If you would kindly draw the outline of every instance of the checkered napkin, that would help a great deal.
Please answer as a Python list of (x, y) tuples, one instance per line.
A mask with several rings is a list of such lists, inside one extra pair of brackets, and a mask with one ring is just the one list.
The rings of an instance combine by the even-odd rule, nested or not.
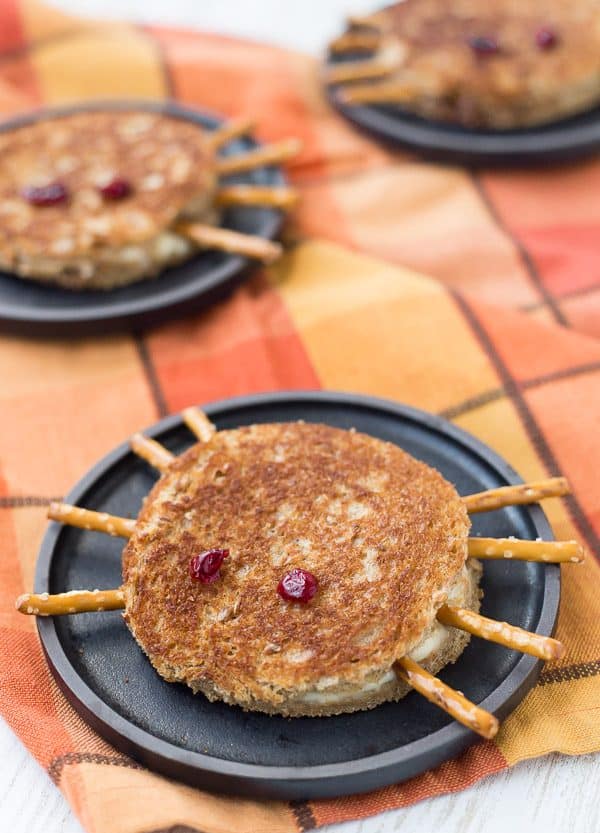
[[(472, 173), (389, 152), (358, 135), (329, 109), (320, 90), (316, 63), (305, 56), (215, 35), (77, 20), (28, 0), (3, 0), (0, 13), (0, 109), (6, 116), (38, 106), (94, 97), (173, 97), (188, 105), (260, 118), (259, 136), (271, 140), (294, 134), (304, 141), (304, 151), (291, 173), (304, 198), (287, 231), (289, 253), (272, 270), (258, 270), (232, 297), (209, 312), (144, 334), (63, 342), (0, 337), (0, 541), (0, 711), (65, 794), (87, 830), (97, 833), (144, 833), (173, 830), (183, 833), (286, 833), (368, 815), (461, 788), (521, 760), (556, 750), (575, 755), (600, 749), (600, 602), (597, 559), (600, 513), (597, 466), (600, 455), (600, 301), (597, 247), (600, 217), (600, 165), (598, 160), (546, 171)], [(579, 537), (591, 555), (582, 567), (565, 567), (558, 636), (568, 647), (566, 659), (545, 666), (538, 685), (505, 723), (495, 741), (477, 744), (460, 758), (408, 782), (359, 797), (297, 803), (241, 801), (176, 784), (143, 769), (96, 736), (69, 707), (52, 680), (42, 656), (33, 619), (14, 612), (14, 597), (32, 586), (35, 558), (45, 525), (46, 503), (65, 492), (98, 458), (133, 431), (187, 405), (249, 392), (295, 388), (332, 388), (388, 397), (445, 415), (492, 446), (529, 480), (563, 472), (574, 486), (574, 496), (544, 504), (558, 538)]]

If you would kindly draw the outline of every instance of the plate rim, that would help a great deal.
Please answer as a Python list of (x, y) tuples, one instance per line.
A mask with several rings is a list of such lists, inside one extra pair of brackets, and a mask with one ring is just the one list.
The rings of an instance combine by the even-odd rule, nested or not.
[[(291, 782), (307, 785), (315, 781), (330, 782), (333, 788), (340, 780), (362, 777), (389, 767), (396, 768), (418, 754), (426, 754), (435, 748), (452, 746), (461, 748), (478, 739), (470, 730), (455, 721), (424, 737), (391, 750), (347, 761), (306, 766), (279, 766), (230, 761), (183, 748), (155, 736), (131, 722), (107, 705), (82, 679), (64, 652), (52, 617), (37, 617), (38, 634), (48, 663), (60, 687), (77, 710), (82, 709), (86, 720), (105, 737), (117, 738), (131, 749), (134, 757), (141, 752), (158, 756), (177, 767), (193, 768), (196, 772), (264, 786), (267, 794), (282, 796), (283, 791), (269, 791), (269, 785)], [(313, 390), (292, 390), (246, 395), (202, 403), (201, 407), (210, 416), (240, 408), (270, 405), (296, 401), (301, 404), (345, 404), (384, 411), (423, 424), (431, 430), (440, 431), (452, 440), (474, 451), (510, 482), (523, 482), (512, 466), (482, 441), (441, 417), (399, 402), (355, 393)], [(501, 716), (507, 715), (536, 683), (543, 661), (523, 653), (508, 675), (479, 705)], [(556, 565), (545, 565), (543, 602), (534, 632), (551, 636), (556, 626), (560, 596), (560, 568)], [(115, 464), (132, 452), (125, 441), (100, 459), (74, 486), (63, 500), (74, 503)], [(51, 521), (41, 544), (35, 571), (35, 592), (47, 592), (54, 548), (63, 525)], [(155, 437), (183, 424), (182, 416), (178, 413), (163, 418), (143, 431), (148, 437)], [(537, 531), (549, 541), (553, 538), (549, 521), (539, 504), (528, 507)], [(323, 792), (322, 783), (319, 795), (346, 795), (343, 789)], [(240, 783), (231, 789), (240, 793)]]
[[(166, 316), (171, 308), (196, 300), (235, 279), (245, 269), (252, 266), (250, 258), (228, 253), (227, 260), (220, 265), (211, 268), (211, 278), (199, 293), (187, 283), (178, 288), (167, 288), (154, 298), (146, 294), (139, 298), (114, 304), (110, 307), (98, 300), (87, 306), (66, 309), (54, 307), (42, 308), (18, 306), (0, 300), (0, 326), (23, 325), (27, 324), (67, 328), (61, 335), (68, 335), (69, 326), (95, 326), (115, 320), (124, 322), (118, 326), (130, 326), (131, 320), (165, 311)], [(54, 107), (38, 107), (0, 121), (0, 134), (47, 119), (58, 118), (81, 112), (112, 110), (141, 110), (165, 115), (203, 125), (203, 119), (218, 125), (230, 118), (210, 109), (191, 107), (172, 99), (159, 100), (148, 98), (107, 99), (83, 100)], [(278, 209), (262, 208), (264, 218), (260, 236), (272, 241), (278, 237), (284, 222), (284, 213)], [(280, 166), (268, 166), (273, 176), (273, 184), (283, 186), (288, 181)], [(254, 148), (264, 144), (253, 138), (253, 131), (249, 138)], [(139, 281), (139, 285), (150, 284), (154, 278)], [(79, 297), (85, 297), (85, 292), (72, 291)], [(63, 292), (71, 291), (61, 287), (52, 287)], [(19, 280), (18, 276), (8, 273), (14, 280)], [(110, 298), (111, 290), (106, 290), (106, 298)]]

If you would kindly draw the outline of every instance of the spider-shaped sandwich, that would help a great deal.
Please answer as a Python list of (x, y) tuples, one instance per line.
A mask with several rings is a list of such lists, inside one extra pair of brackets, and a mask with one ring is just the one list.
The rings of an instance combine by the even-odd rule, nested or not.
[(48, 517), (72, 525), (128, 538), (122, 559), (123, 583), (120, 588), (20, 596), (16, 605), (22, 613), (49, 615), (123, 609), (125, 622), (158, 673), (167, 681), (184, 683), (208, 697), (253, 710), (286, 715), (328, 715), (371, 708), (415, 689), (461, 722), (487, 738), (497, 733), (498, 720), (434, 676), (444, 665), (456, 661), (473, 634), (546, 660), (560, 658), (565, 651), (558, 641), (479, 615), (481, 560), (498, 558), (553, 562), (580, 562), (584, 556), (578, 543), (469, 537), (470, 514), (568, 493), (564, 478), (506, 487), (463, 497), (436, 471), (395, 445), (355, 431), (304, 422), (260, 424), (219, 431), (194, 407), (183, 412), (184, 420), (199, 441), (177, 458), (155, 441), (138, 434), (131, 439), (132, 450), (162, 472), (134, 521), (63, 504), (52, 504)]
[(266, 206), (287, 209), (295, 203), (297, 193), (289, 187), (223, 183), (220, 178), (288, 160), (300, 150), (296, 139), (260, 147), (236, 156), (220, 156), (217, 152), (233, 139), (247, 133), (253, 126), (249, 120), (232, 121), (210, 132), (187, 120), (158, 112), (115, 108), (83, 111), (41, 119), (0, 133), (0, 267), (23, 278), (53, 283), (72, 289), (108, 289), (157, 275), (166, 268), (190, 258), (199, 249), (217, 249), (269, 262), (282, 252), (279, 243), (219, 227), (220, 211), (230, 205)]

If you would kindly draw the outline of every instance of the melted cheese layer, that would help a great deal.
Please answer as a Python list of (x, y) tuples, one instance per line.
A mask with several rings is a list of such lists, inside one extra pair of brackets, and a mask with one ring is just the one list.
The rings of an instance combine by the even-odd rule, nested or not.
[[(337, 678), (323, 678), (317, 682), (314, 688), (306, 691), (294, 698), (295, 702), (311, 705), (327, 706), (361, 700), (367, 695), (379, 691), (395, 679), (395, 673), (391, 668), (379, 678), (356, 686), (354, 690), (345, 685)], [(419, 642), (408, 652), (408, 656), (416, 662), (423, 663), (444, 648), (445, 644), (450, 639), (450, 631), (435, 619), (427, 629)], [(453, 605), (466, 605), (471, 577), (465, 564), (448, 590), (447, 601)]]

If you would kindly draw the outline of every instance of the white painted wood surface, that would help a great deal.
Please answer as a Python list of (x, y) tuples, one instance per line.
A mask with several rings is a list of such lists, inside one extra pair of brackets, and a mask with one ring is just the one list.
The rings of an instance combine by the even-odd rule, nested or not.
[[(569, 758), (556, 755), (524, 763), (507, 772), (491, 777), (460, 793), (423, 802), (402, 810), (388, 812), (362, 822), (351, 822), (326, 828), (327, 833), (497, 833), (600, 833), (600, 755)], [(372, 0), (172, 0), (53, 0), (54, 5), (82, 15), (116, 17), (224, 32), (319, 54), (327, 40), (339, 29), (345, 13), (367, 11), (376, 4)], [(82, 829), (61, 794), (4, 722), (0, 720), (0, 833), (82, 833)]]

